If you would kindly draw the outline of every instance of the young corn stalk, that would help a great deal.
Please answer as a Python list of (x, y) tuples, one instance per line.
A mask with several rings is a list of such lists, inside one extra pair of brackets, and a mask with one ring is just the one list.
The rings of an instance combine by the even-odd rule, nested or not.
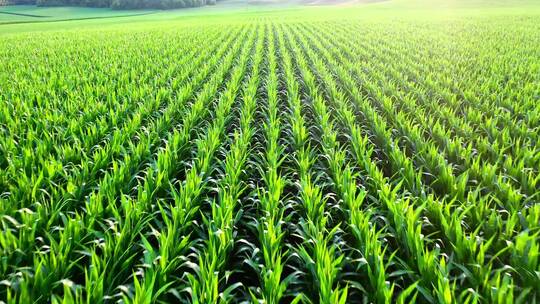
[[(63, 265), (58, 265), (58, 257), (61, 256), (67, 261), (75, 259), (72, 255), (80, 254), (74, 247), (83, 240), (92, 235), (98, 220), (109, 210), (114, 209), (114, 204), (105, 205), (105, 201), (114, 202), (118, 193), (125, 192), (121, 187), (125, 187), (126, 179), (131, 178), (131, 174), (140, 165), (135, 162), (137, 155), (144, 155), (147, 145), (140, 145), (146, 140), (143, 138), (135, 150), (139, 154), (134, 154), (134, 158), (128, 158), (131, 162), (126, 161), (122, 166), (114, 167), (111, 175), (106, 175), (98, 192), (93, 193), (87, 201), (86, 214), (83, 216), (78, 215), (68, 223), (80, 226), (77, 234), (68, 234), (68, 230), (60, 231), (60, 242), (56, 243), (52, 237), (47, 238), (51, 241), (51, 247), (49, 253), (43, 254), (38, 252), (35, 256), (41, 266), (37, 270), (43, 269), (48, 271), (40, 271), (35, 273), (33, 277), (29, 277), (31, 282), (27, 285), (32, 287), (32, 291), (41, 294), (43, 290), (50, 290), (50, 286), (60, 279), (69, 277), (70, 269), (75, 265), (71, 264)], [(184, 115), (184, 131), (178, 134), (189, 135), (194, 126), (204, 117), (204, 104), (207, 103), (213, 95), (212, 86), (207, 86), (201, 93), (195, 103), (191, 108), (187, 115)], [(223, 77), (228, 69), (228, 64), (221, 67), (221, 72), (214, 74), (214, 77)], [(190, 95), (192, 88), (190, 85), (184, 92), (180, 101), (186, 100)], [(229, 57), (229, 66), (232, 65), (232, 57)], [(177, 140), (172, 143), (180, 144), (181, 142)], [(56, 269), (50, 272), (46, 269)], [(214, 91), (218, 86), (214, 85)], [(190, 138), (184, 138), (185, 141)]]
[(283, 229), (284, 215), (284, 203), (283, 192), (288, 181), (281, 173), (281, 168), (285, 158), (284, 149), (280, 141), (283, 129), (279, 114), (278, 81), (274, 34), (268, 33), (272, 28), (272, 24), (266, 24), (265, 33), (268, 37), (267, 44), (268, 52), (266, 56), (268, 68), (266, 83), (267, 108), (264, 116), (265, 121), (263, 126), (265, 139), (264, 154), (261, 158), (258, 168), (261, 179), (261, 186), (257, 186), (257, 194), (260, 216), (253, 225), (257, 228), (260, 252), (263, 258), (261, 263), (257, 263), (253, 268), (259, 275), (260, 286), (253, 291), (250, 290), (251, 299), (253, 303), (279, 304), (284, 296), (289, 282), (296, 277), (292, 274), (284, 278), (284, 269), (286, 262), (287, 251), (283, 251), (285, 233)]
[[(135, 273), (134, 278), (135, 291), (132, 298), (124, 294), (123, 301), (130, 303), (138, 303), (142, 301), (156, 301), (168, 288), (171, 293), (179, 295), (189, 287), (192, 297), (194, 289), (190, 287), (193, 275), (189, 274), (178, 281), (172, 280), (170, 276), (181, 268), (186, 266), (186, 255), (193, 243), (190, 233), (190, 228), (193, 229), (195, 215), (203, 202), (203, 192), (208, 186), (208, 178), (214, 172), (216, 153), (223, 142), (223, 138), (227, 124), (231, 117), (231, 110), (244, 76), (249, 54), (256, 36), (253, 30), (248, 37), (238, 40), (235, 49), (241, 49), (238, 60), (238, 65), (233, 69), (231, 77), (217, 105), (213, 121), (200, 136), (196, 141), (197, 149), (197, 154), (191, 167), (185, 174), (186, 178), (177, 188), (171, 184), (170, 190), (173, 194), (174, 204), (166, 209), (164, 205), (160, 207), (161, 215), (165, 223), (166, 231), (156, 234), (159, 247), (155, 248), (146, 240), (145, 245), (145, 256), (144, 260), (146, 268), (140, 281)], [(248, 40), (245, 45), (241, 46), (243, 39)], [(213, 82), (217, 89), (217, 82)], [(209, 280), (207, 284), (213, 284)]]
[[(493, 247), (492, 243), (493, 237), (484, 242), (479, 243), (476, 241), (478, 230), (466, 236), (462, 231), (461, 220), (461, 216), (467, 213), (467, 209), (463, 212), (450, 212), (447, 208), (451, 203), (445, 206), (445, 213), (449, 215), (443, 215), (441, 205), (434, 202), (432, 197), (428, 196), (423, 198), (427, 209), (430, 209), (430, 213), (436, 215), (443, 231), (445, 236), (448, 237), (453, 246), (453, 252), (457, 254), (457, 258), (452, 260), (450, 267), (459, 269), (471, 284), (471, 286), (479, 286), (480, 282), (488, 282), (485, 278), (489, 278), (492, 268), (492, 264), (497, 257), (502, 255), (506, 249), (499, 249), (495, 250), (493, 256), (489, 256), (488, 264), (486, 265), (485, 254), (489, 252), (488, 249)], [(482, 294), (490, 294), (489, 289), (490, 284), (486, 283), (480, 290)], [(455, 224), (451, 225), (446, 224), (448, 218), (451, 218)], [(469, 264), (478, 266), (471, 268)], [(514, 222), (513, 220), (506, 223), (508, 224)], [(435, 212), (433, 210), (440, 210)]]
[[(46, 156), (51, 158), (41, 160), (41, 166), (32, 166), (32, 170), (39, 169), (35, 177), (29, 179), (36, 181), (27, 183), (12, 190), (7, 199), (13, 199), (12, 203), (1, 206), (9, 209), (3, 210), (7, 215), (16, 216), (17, 207), (29, 207), (26, 201), (35, 200), (56, 200), (81, 199), (84, 195), (72, 196), (66, 196), (78, 191), (72, 189), (76, 184), (72, 179), (77, 177), (88, 183), (94, 182), (95, 177), (88, 173), (92, 172), (97, 174), (100, 170), (105, 169), (104, 165), (108, 165), (110, 160), (120, 155), (122, 145), (127, 145), (137, 130), (146, 122), (151, 122), (152, 114), (156, 111), (162, 111), (169, 105), (167, 97), (163, 89), (159, 90), (152, 89), (146, 86), (131, 90), (129, 98), (135, 99), (127, 104), (138, 105), (131, 118), (123, 123), (116, 118), (111, 118), (110, 126), (118, 129), (110, 134), (109, 145), (105, 145), (107, 140), (93, 143), (91, 134), (83, 134), (85, 139), (78, 139), (72, 144), (63, 140), (64, 151), (70, 155), (59, 156), (56, 160), (56, 153), (51, 153)], [(190, 52), (187, 57), (177, 63), (183, 68), (178, 76), (181, 81), (185, 80), (207, 60), (210, 53), (204, 53), (194, 61), (192, 65), (186, 65), (188, 59), (193, 60), (192, 56), (197, 53)], [(37, 196), (30, 193), (32, 189), (41, 189), (42, 193), (47, 193), (53, 197), (47, 197), (37, 192)], [(79, 164), (84, 168), (88, 166), (94, 162), (93, 167), (88, 168), (90, 172), (78, 169)], [(66, 192), (64, 188), (57, 189), (60, 185), (64, 187), (71, 184), (69, 182), (73, 183)], [(97, 101), (85, 101), (91, 105), (95, 103), (94, 107), (98, 106)], [(72, 135), (63, 135), (69, 138), (79, 138), (74, 134)], [(80, 121), (76, 121), (78, 127), (86, 124)], [(45, 173), (43, 178), (38, 178), (40, 171)], [(148, 100), (151, 95), (155, 95), (155, 100)], [(34, 160), (42, 158), (34, 155)], [(66, 162), (70, 162), (70, 166), (66, 168)], [(85, 144), (85, 148), (76, 146)], [(116, 100), (115, 94), (110, 99)], [(110, 113), (109, 117), (115, 115), (116, 113)], [(92, 149), (92, 153), (87, 152)]]
[[(86, 200), (85, 196), (94, 189), (89, 185), (98, 184), (99, 180), (104, 189), (100, 189), (101, 193), (109, 192), (108, 196), (114, 198), (115, 194), (110, 192), (110, 188), (125, 186), (126, 177), (115, 185), (111, 184), (117, 171), (124, 170), (124, 174), (132, 173), (133, 169), (126, 170), (131, 167), (135, 168), (139, 166), (140, 161), (149, 157), (149, 145), (159, 143), (159, 137), (173, 124), (186, 101), (196, 87), (197, 79), (201, 82), (211, 71), (210, 66), (201, 71), (193, 80), (193, 84), (188, 85), (178, 90), (176, 100), (170, 103), (164, 110), (162, 119), (155, 120), (148, 125), (146, 131), (140, 134), (141, 138), (136, 146), (130, 139), (141, 130), (137, 130), (142, 118), (138, 115), (137, 123), (116, 132), (111, 140), (111, 144), (98, 149), (94, 153), (93, 160), (86, 163), (73, 179), (68, 179), (66, 193), (64, 189), (51, 198), (51, 203), (36, 206), (37, 210), (23, 209), (25, 216), (18, 226), (23, 227), (32, 227), (32, 229), (14, 229), (5, 224), (6, 235), (13, 235), (13, 231), (17, 234), (10, 245), (5, 246), (3, 250), (10, 259), (20, 259), (20, 252), (10, 248), (11, 244), (15, 248), (33, 249), (36, 241), (41, 239), (50, 230), (56, 233), (47, 235), (47, 238), (53, 237), (58, 238), (55, 227), (62, 221), (65, 212), (73, 208)], [(118, 168), (118, 163), (112, 160), (115, 155), (126, 148), (137, 152), (130, 155), (124, 154), (124, 164)], [(163, 97), (170, 95), (161, 89), (155, 102), (148, 102), (145, 111), (153, 111)], [(98, 176), (108, 165), (112, 161), (113, 172), (109, 175), (105, 175), (104, 180), (100, 180)], [(103, 200), (103, 195), (97, 195), (93, 192), (91, 201)], [(203, 55), (197, 62), (201, 62), (207, 55)], [(88, 211), (98, 211), (89, 206)], [(109, 183), (112, 187), (106, 187)], [(79, 189), (77, 184), (82, 185)], [(19, 264), (24, 265), (22, 260)], [(123, 148), (122, 143), (127, 146)], [(17, 264), (9, 262), (10, 265)], [(196, 63), (193, 68), (197, 67)]]
[[(88, 151), (104, 148), (107, 143), (116, 142), (115, 138), (126, 131), (135, 129), (156, 110), (163, 109), (166, 105), (167, 99), (159, 98), (161, 94), (160, 90), (153, 89), (146, 84), (140, 85), (138, 89), (130, 88), (129, 95), (125, 97), (130, 102), (124, 102), (118, 94), (125, 94), (131, 84), (123, 79), (116, 86), (115, 90), (108, 91), (106, 103), (96, 100), (95, 89), (85, 85), (84, 104), (91, 109), (81, 111), (85, 117), (72, 117), (65, 127), (65, 133), (60, 135), (64, 136), (59, 150), (56, 142), (58, 138), (50, 135), (30, 142), (44, 147), (37, 148), (32, 158), (24, 158), (19, 162), (12, 162), (7, 172), (30, 171), (37, 177), (42, 170), (47, 173), (45, 178), (51, 181), (45, 184), (42, 180), (39, 186), (43, 192), (49, 192), (53, 190), (48, 187), (57, 187), (65, 182), (64, 176), (78, 171), (68, 172), (67, 163), (73, 168), (85, 161), (92, 155), (87, 155)], [(186, 64), (197, 54), (204, 49), (194, 47), (190, 44), (184, 44), (178, 53), (187, 53), (173, 62), (176, 62), (165, 70), (177, 73), (177, 81), (185, 81), (198, 66), (209, 57), (200, 55), (191, 65)], [(14, 187), (9, 196), (13, 201), (5, 207), (15, 211), (17, 207), (24, 206), (35, 184), (31, 183)], [(168, 75), (162, 72), (163, 76), (155, 80), (154, 86), (163, 87), (169, 83)], [(150, 73), (157, 73), (166, 69), (161, 65), (153, 65)], [(153, 95), (151, 91), (158, 92), (155, 102), (149, 102), (145, 95)], [(55, 127), (61, 128), (62, 124), (55, 120)], [(89, 114), (90, 110), (95, 112), (97, 108), (101, 112)], [(178, 89), (178, 85), (174, 85), (173, 90)], [(126, 127), (115, 131), (120, 126)], [(123, 136), (124, 140), (131, 138)], [(109, 110), (115, 107), (115, 111)], [(145, 110), (150, 107), (150, 111)], [(35, 180), (31, 176), (30, 180)]]
[[(369, 225), (369, 216), (365, 216), (360, 210), (366, 193), (363, 189), (357, 190), (357, 178), (353, 173), (346, 159), (346, 151), (340, 147), (337, 139), (338, 135), (334, 128), (336, 128), (321, 94), (319, 92), (313, 75), (304, 56), (296, 46), (302, 44), (289, 37), (297, 63), (313, 106), (316, 122), (320, 128), (322, 148), (326, 165), (330, 172), (330, 176), (333, 182), (333, 187), (339, 199), (344, 202), (349, 213), (348, 222), (357, 242), (357, 248), (363, 259), (367, 261), (366, 265), (360, 263), (359, 267), (366, 266), (371, 289), (373, 293), (372, 300), (382, 303), (390, 303), (394, 301), (393, 297), (395, 285), (388, 283), (388, 275), (385, 271), (392, 262), (392, 255), (386, 258), (386, 250), (379, 240), (382, 234), (376, 227)], [(406, 292), (402, 292), (397, 302), (403, 302), (417, 284), (413, 284)], [(294, 34), (294, 30), (288, 31)]]
[[(310, 146), (309, 139), (309, 133), (303, 116), (297, 80), (294, 71), (290, 53), (284, 40), (282, 26), (273, 31), (278, 32), (279, 47), (282, 57), (288, 96), (289, 105), (291, 112), (288, 116), (288, 122), (290, 126), (293, 139), (294, 153), (294, 161), (297, 165), (298, 179), (297, 185), (305, 218), (302, 218), (299, 224), (300, 229), (299, 234), (305, 241), (299, 247), (295, 249), (303, 268), (308, 272), (304, 275), (313, 277), (315, 284), (314, 289), (320, 303), (346, 303), (348, 287), (341, 287), (337, 282), (344, 256), (339, 253), (337, 247), (332, 240), (340, 226), (336, 226), (332, 229), (327, 229), (328, 215), (326, 211), (327, 198), (324, 194), (314, 170), (313, 166), (316, 161), (315, 152)], [(295, 302), (300, 301), (311, 302), (306, 294), (300, 294), (295, 298)]]
[[(347, 205), (357, 209), (366, 196), (365, 192), (356, 190), (356, 183), (350, 169), (345, 162), (345, 151), (340, 151), (336, 140), (337, 134), (333, 129), (333, 123), (322, 97), (318, 92), (315, 78), (308, 66), (328, 80), (332, 80), (324, 63), (317, 57), (304, 38), (296, 35), (297, 40), (293, 41), (296, 57), (299, 62), (300, 69), (303, 73), (303, 78), (314, 100), (314, 105), (322, 130), (322, 140), (324, 149), (327, 153), (327, 158), (332, 178), (340, 196), (346, 199)], [(399, 188), (392, 189), (386, 183), (377, 189), (379, 203), (385, 204), (394, 220), (392, 228), (396, 229), (400, 235), (399, 240), (406, 240), (407, 255), (413, 255), (418, 262), (417, 267), (421, 280), (412, 284), (402, 295), (406, 297), (414, 288), (418, 288), (429, 301), (433, 301), (431, 294), (431, 286), (438, 284), (440, 288), (433, 293), (441, 303), (450, 303), (452, 299), (451, 287), (448, 285), (448, 281), (438, 267), (437, 262), (437, 252), (425, 251), (423, 242), (419, 242), (422, 238), (419, 225), (416, 217), (411, 215), (405, 225), (402, 210), (396, 211), (403, 206), (395, 195)], [(384, 298), (385, 294), (390, 297), (394, 288), (393, 285), (386, 293), (378, 297), (379, 302), (385, 301), (390, 302), (392, 298)], [(310, 66), (304, 59), (303, 54), (298, 50), (297, 45), (304, 47), (305, 53), (312, 62)], [(397, 300), (403, 302), (404, 297)], [(384, 277), (380, 284), (385, 283)], [(353, 121), (348, 122), (354, 125)]]
[[(402, 239), (408, 239), (407, 247), (410, 255), (415, 253), (422, 253), (421, 248), (423, 248), (422, 243), (416, 244), (417, 240), (421, 240), (422, 238), (419, 230), (415, 232), (413, 228), (417, 225), (412, 221), (418, 217), (419, 212), (423, 209), (422, 204), (420, 204), (420, 209), (417, 210), (416, 217), (411, 212), (408, 218), (411, 222), (405, 225), (401, 214), (408, 214), (407, 210), (411, 211), (411, 210), (405, 200), (405, 204), (394, 205), (392, 204), (387, 207), (394, 214), (393, 218), (397, 228), (405, 226), (411, 227), (411, 230), (398, 229), (399, 234), (403, 234)], [(354, 120), (352, 117), (352, 113), (349, 112), (342, 106), (338, 107), (341, 117), (349, 118), (344, 125), (347, 126), (354, 126)], [(483, 252), (489, 247), (490, 241), (484, 244), (481, 244), (477, 258), (474, 262), (482, 265), (484, 261), (484, 257)], [(476, 272), (478, 278), (482, 278), (489, 275), (489, 268), (478, 268), (485, 270)], [(425, 256), (427, 259), (424, 265), (428, 265), (434, 262), (426, 262), (435, 260), (433, 255), (431, 258), (428, 251), (421, 256)], [(333, 88), (332, 80), (327, 73), (324, 80)], [(338, 101), (344, 99), (338, 97), (334, 88), (333, 99)], [(319, 67), (319, 70), (325, 72), (325, 69), (322, 63), (314, 65)], [(430, 271), (421, 271), (424, 273), (423, 278), (429, 278)], [(359, 148), (361, 149), (356, 148), (356, 151), (367, 151), (365, 147)], [(381, 192), (391, 194), (393, 191), (385, 191)], [(395, 198), (391, 198), (387, 201), (395, 201)], [(432, 201), (426, 200), (432, 203), (428, 205), (433, 205)], [(420, 237), (415, 238), (415, 234)], [(420, 229), (419, 225), (418, 227), (414, 229)], [(422, 270), (425, 266), (420, 267)], [(461, 227), (459, 223), (457, 227)], [(476, 251), (476, 243), (474, 248)], [(419, 259), (418, 255), (415, 259)], [(478, 285), (478, 281), (474, 284)], [(394, 208), (399, 207), (398, 210)]]
[[(195, 143), (193, 142), (194, 130), (192, 122), (197, 120), (197, 112), (191, 112), (184, 116), (184, 124), (172, 133), (167, 140), (168, 143), (167, 147), (159, 152), (153, 163), (156, 165), (155, 169), (151, 168), (148, 170), (143, 181), (137, 188), (136, 199), (139, 205), (144, 206), (143, 210), (148, 210), (147, 212), (156, 207), (152, 202), (157, 199), (160, 199), (164, 193), (170, 186), (171, 180), (173, 180), (178, 171), (182, 170), (187, 162), (187, 158), (191, 150), (195, 148)], [(228, 55), (219, 71), (216, 75), (223, 75), (228, 72), (229, 68), (233, 64), (234, 58)], [(202, 94), (207, 97), (198, 99), (191, 108), (193, 110), (203, 108), (205, 104), (210, 103), (211, 94)], [(89, 295), (99, 297), (97, 292), (91, 292), (92, 286), (96, 285), (99, 286), (103, 284), (102, 280), (98, 281), (86, 280), (86, 289)], [(108, 283), (104, 286), (109, 286), (108, 294), (122, 282), (117, 282), (114, 277), (107, 276), (105, 281)], [(101, 257), (104, 261), (103, 265), (110, 265), (118, 259), (113, 255), (107, 255), (105, 250), (105, 254)], [(169, 204), (164, 204), (161, 200), (159, 206), (161, 214), (169, 214)], [(183, 215), (175, 215), (179, 218), (183, 216), (187, 218), (192, 217), (196, 212), (196, 207)], [(115, 218), (121, 218), (120, 210), (111, 207), (111, 212)], [(105, 270), (100, 267), (92, 265), (90, 268), (94, 273)], [(177, 246), (178, 250), (187, 245), (187, 239), (183, 239)], [(143, 248), (132, 248), (133, 255), (138, 254)], [(167, 222), (168, 217), (163, 217), (167, 227), (171, 227), (171, 222)], [(169, 254), (160, 257), (164, 260), (169, 260)], [(133, 267), (123, 268), (123, 270), (130, 271)], [(133, 260), (124, 264), (133, 265)], [(106, 243), (107, 244), (116, 244), (116, 242)], [(110, 239), (116, 239), (112, 235)], [(215, 84), (216, 80), (211, 82)], [(142, 227), (148, 230), (148, 227)], [(176, 235), (180, 234), (179, 230)], [(216, 55), (220, 55), (219, 51)], [(171, 237), (170, 241), (174, 241)], [(220, 57), (213, 57), (216, 59)]]
[[(441, 185), (445, 185), (446, 189), (451, 189), (445, 192), (452, 194), (451, 196), (467, 203), (472, 199), (469, 196), (465, 197), (464, 195), (467, 189), (467, 180), (484, 180), (483, 185), (489, 189), (491, 189), (500, 197), (505, 197), (504, 201), (507, 209), (515, 213), (517, 206), (521, 205), (520, 201), (527, 200), (527, 198), (520, 194), (506, 181), (496, 175), (494, 170), (487, 170), (490, 168), (497, 168), (486, 163), (482, 169), (479, 161), (481, 157), (468, 157), (464, 156), (465, 160), (473, 159), (477, 160), (465, 167), (469, 169), (455, 182), (453, 182), (454, 178), (452, 175), (453, 168), (448, 167), (442, 171), (443, 175), (439, 175), (439, 179), (434, 181)], [(440, 156), (436, 148), (432, 144), (429, 149), (425, 149), (429, 157), (425, 159), (430, 160), (430, 167), (435, 168), (444, 162), (444, 157)], [(400, 129), (408, 129), (409, 134), (406, 138), (412, 138), (417, 143), (421, 141), (418, 129), (410, 129), (406, 124), (400, 123)], [(421, 109), (418, 107), (414, 107), (414, 114), (416, 118), (421, 117)], [(382, 97), (378, 99), (386, 103), (386, 108), (390, 109), (391, 105), (387, 104), (390, 102), (388, 98)], [(406, 117), (405, 118), (391, 120), (398, 122), (406, 122), (410, 119)], [(379, 81), (387, 88), (389, 85), (388, 79)], [(406, 96), (405, 96), (400, 104), (406, 103), (411, 98)], [(355, 51), (354, 54), (364, 51), (353, 45)], [(492, 174), (484, 174), (479, 172), (482, 171), (492, 171)], [(452, 187), (456, 182), (458, 191), (454, 191)], [(479, 188), (473, 188), (472, 189), (474, 194), (481, 189)], [(526, 184), (536, 183), (531, 180), (530, 182), (526, 182)], [(455, 139), (451, 138), (445, 141), (452, 141)], [(502, 236), (505, 238), (510, 238), (513, 236)], [(413, 146), (422, 146), (422, 144), (416, 144)], [(347, 45), (351, 45), (349, 41), (346, 41)], [(342, 64), (348, 60), (341, 60)], [(373, 91), (377, 91), (377, 87), (371, 90)], [(495, 190), (492, 185), (500, 185), (495, 187)], [(375, 72), (375, 74), (382, 74), (379, 72)], [(441, 183), (442, 179), (447, 181)], [(384, 65), (386, 70), (388, 65)], [(391, 88), (387, 90), (395, 91)], [(478, 165), (473, 166), (474, 162)], [(480, 200), (480, 203), (484, 201), (486, 200)], [(463, 152), (467, 150), (459, 150)], [(483, 221), (475, 221), (479, 223)], [(401, 95), (401, 92), (396, 93)], [(354, 70), (352, 67), (350, 71)], [(356, 73), (361, 73), (357, 71)]]
[(223, 288), (227, 282), (225, 272), (229, 254), (234, 248), (234, 228), (241, 214), (237, 212), (236, 205), (245, 189), (244, 177), (246, 164), (249, 157), (251, 142), (255, 129), (252, 124), (257, 104), (257, 91), (259, 83), (259, 70), (263, 55), (264, 38), (260, 37), (264, 32), (260, 26), (257, 30), (257, 41), (252, 66), (251, 75), (242, 95), (242, 103), (239, 126), (239, 130), (234, 132), (232, 142), (226, 154), (226, 158), (223, 164), (223, 175), (217, 183), (217, 198), (212, 201), (210, 217), (203, 216), (203, 222), (209, 232), (203, 249), (199, 251), (198, 266), (195, 270), (195, 274), (188, 274), (189, 288), (192, 303), (226, 303), (231, 300), (233, 291), (241, 286), (241, 283), (236, 283)]

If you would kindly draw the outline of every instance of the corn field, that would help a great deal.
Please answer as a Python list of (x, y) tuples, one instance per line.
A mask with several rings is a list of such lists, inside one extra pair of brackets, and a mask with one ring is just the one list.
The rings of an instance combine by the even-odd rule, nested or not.
[(136, 27), (39, 32), (4, 35), (0, 43), (0, 303), (186, 303), (540, 303), (540, 34), (540, 24), (530, 18), (500, 18), (497, 23), (480, 19), (447, 22), (408, 20), (377, 22), (350, 18), (284, 19), (260, 16), (225, 21), (226, 26), (202, 23)]

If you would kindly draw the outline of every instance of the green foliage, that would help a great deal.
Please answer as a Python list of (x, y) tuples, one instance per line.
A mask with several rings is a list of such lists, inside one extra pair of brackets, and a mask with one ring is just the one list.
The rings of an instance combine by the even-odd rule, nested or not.
[[(540, 29), (533, 18), (502, 15), (495, 20), (469, 17), (437, 20), (427, 17), (395, 20), (361, 19), (344, 11), (326, 17), (308, 10), (273, 12), (173, 21), (135, 23), (78, 30), (1, 35), (0, 74), (0, 302), (13, 303), (218, 303), (239, 302), (266, 303), (535, 303), (540, 301), (540, 206), (539, 79)], [(119, 7), (151, 7), (143, 2), (114, 2)], [(192, 3), (168, 2), (167, 7), (200, 5)]]

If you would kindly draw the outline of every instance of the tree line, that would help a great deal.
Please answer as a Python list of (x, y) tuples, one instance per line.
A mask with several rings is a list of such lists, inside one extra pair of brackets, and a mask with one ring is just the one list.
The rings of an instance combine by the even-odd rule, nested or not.
[(212, 5), (216, 3), (216, 0), (11, 0), (10, 3), (15, 5), (19, 4), (45, 6), (74, 6), (97, 7), (110, 7), (114, 9), (169, 9), (180, 8), (195, 7), (207, 5)]

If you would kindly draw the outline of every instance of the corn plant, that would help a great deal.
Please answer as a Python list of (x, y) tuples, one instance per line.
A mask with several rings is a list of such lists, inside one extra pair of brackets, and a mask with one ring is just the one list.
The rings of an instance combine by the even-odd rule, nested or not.
[(130, 17), (83, 21), (0, 24), (0, 153), (0, 303), (399, 303), (536, 303), (540, 301), (540, 82), (538, 4), (493, 3), (452, 1), (452, 8), (412, 10), (419, 2), (405, 0), (345, 7), (253, 11), (237, 14), (234, 9), (207, 17), (202, 9), (185, 18), (174, 17), (183, 12), (162, 12), (140, 18)]

